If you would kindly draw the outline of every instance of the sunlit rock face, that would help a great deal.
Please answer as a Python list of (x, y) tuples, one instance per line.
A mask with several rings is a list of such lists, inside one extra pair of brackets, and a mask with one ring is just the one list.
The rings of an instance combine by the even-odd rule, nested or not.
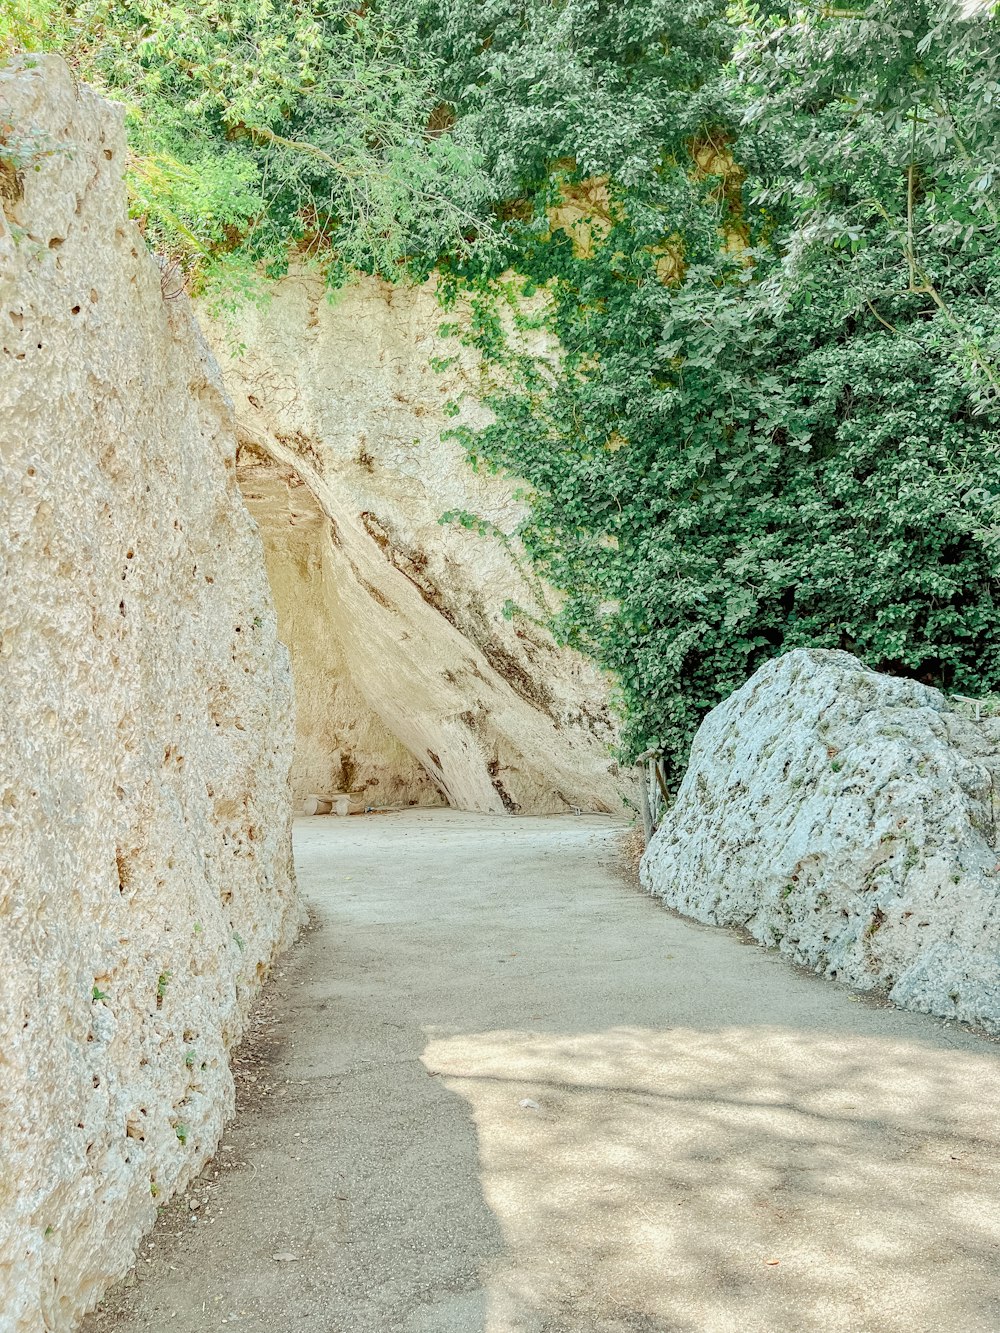
[[(290, 646), (300, 708), (295, 793), (355, 787), (377, 804), (446, 802), (466, 809), (497, 812), (619, 811), (623, 806), (606, 678), (580, 655), (557, 646), (543, 626), (556, 598), (534, 575), (514, 533), (526, 510), (516, 482), (470, 467), (459, 444), (441, 436), (457, 421), (483, 423), (476, 363), (454, 340), (439, 336), (444, 316), (430, 286), (409, 289), (362, 278), (329, 300), (317, 275), (299, 270), (280, 282), (266, 306), (241, 311), (234, 330), (205, 320), (236, 406), (240, 443), (240, 482), (264, 536), (280, 622)], [(439, 521), (447, 513), (464, 515), (467, 525)]]
[(260, 540), (237, 487), (230, 404), (207, 346), (126, 215), (122, 113), (79, 85), (60, 60), (35, 58), (0, 74), (0, 331), (0, 714), (0, 1328), (5, 1333), (62, 1333), (127, 1267), (159, 1204), (191, 1178), (214, 1148), (234, 1098), (227, 1058), (272, 958), (293, 936), (300, 917), (290, 865), (288, 776), (293, 740), (290, 676), (266, 580)]
[(295, 679), (297, 734), (292, 793), (299, 810), (310, 795), (355, 791), (363, 802), (378, 807), (402, 805), (444, 805), (445, 799), (424, 766), (401, 743), (352, 680), (349, 645), (354, 628), (342, 618), (341, 577), (329, 523), (313, 493), (292, 468), (279, 468), (270, 460), (244, 448), (239, 462), (239, 478), (244, 497), (264, 540), (267, 573), (279, 611), (279, 637), (292, 647), (292, 666)]
[(872, 672), (845, 652), (795, 651), (770, 662), (707, 718), (698, 732), (679, 794), (648, 848), (641, 870), (644, 884), (668, 905), (702, 921), (743, 927), (755, 938), (823, 974), (862, 988), (882, 988), (900, 1005), (1000, 1031), (1000, 858), (997, 851), (1000, 719), (981, 719), (925, 685)]

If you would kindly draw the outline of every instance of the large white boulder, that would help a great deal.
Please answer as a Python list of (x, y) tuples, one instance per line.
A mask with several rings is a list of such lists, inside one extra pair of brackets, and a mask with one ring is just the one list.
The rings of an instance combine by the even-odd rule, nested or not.
[(0, 1018), (0, 1330), (5, 1333), (63, 1333), (128, 1265), (159, 1204), (186, 1183), (212, 1153), (234, 1101), (228, 1055), (273, 957), (293, 936), (300, 916), (290, 863), (288, 775), (293, 741), (290, 678), (265, 577), (261, 545), (236, 483), (231, 411), (217, 369), (170, 274), (162, 275), (126, 214), (122, 114), (76, 82), (64, 63), (48, 57), (0, 70)]
[(701, 921), (740, 927), (797, 962), (859, 988), (884, 988), (895, 1004), (1000, 1030), (1000, 858), (997, 851), (998, 721), (978, 721), (937, 691), (910, 680), (877, 674), (843, 652), (795, 651), (767, 663), (747, 684), (709, 714), (696, 735), (682, 788), (643, 857), (642, 876), (646, 888), (670, 906)]

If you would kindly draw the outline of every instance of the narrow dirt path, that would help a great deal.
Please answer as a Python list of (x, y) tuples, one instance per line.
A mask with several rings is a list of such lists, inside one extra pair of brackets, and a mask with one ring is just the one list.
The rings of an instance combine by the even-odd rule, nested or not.
[(713, 1333), (997, 1333), (1000, 1322), (1000, 1046), (938, 1022), (869, 1004), (723, 932), (677, 920), (614, 877), (615, 828), (598, 819), (489, 819), (448, 812), (411, 812), (392, 818), (305, 821), (297, 830), (298, 873), (316, 919), (271, 991), (271, 1050), (218, 1156), (224, 1167), (167, 1210), (133, 1278), (86, 1328), (261, 1333)]

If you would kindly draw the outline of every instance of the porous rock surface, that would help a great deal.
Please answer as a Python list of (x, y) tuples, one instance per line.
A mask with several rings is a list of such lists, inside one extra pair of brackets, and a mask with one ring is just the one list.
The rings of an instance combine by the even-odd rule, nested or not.
[[(460, 445), (441, 436), (457, 422), (484, 422), (475, 357), (438, 333), (445, 319), (430, 284), (415, 289), (361, 277), (329, 300), (319, 276), (300, 267), (279, 283), (265, 306), (241, 311), (235, 332), (205, 319), (238, 413), (241, 485), (264, 536), (281, 625), (288, 625), (299, 710), (298, 750), (293, 778), (297, 793), (350, 786), (366, 790), (373, 802), (441, 802), (482, 812), (619, 811), (623, 782), (610, 749), (615, 737), (605, 677), (577, 653), (558, 647), (542, 625), (555, 599), (533, 574), (514, 533), (526, 510), (515, 481), (470, 468)], [(478, 531), (439, 520), (448, 511), (474, 516)], [(230, 355), (234, 332), (241, 350)]]
[(1000, 1033), (1000, 862), (997, 851), (1000, 720), (977, 720), (937, 691), (916, 682), (875, 673), (844, 652), (800, 650), (773, 660), (708, 716), (697, 734), (679, 795), (652, 839), (641, 866), (644, 886), (668, 905), (703, 922), (744, 927), (752, 936), (811, 969), (863, 989), (882, 988), (901, 1006), (971, 1022)]
[(35, 58), (0, 71), (0, 712), (0, 1314), (1, 1333), (62, 1333), (131, 1263), (137, 1241), (162, 1202), (201, 1168), (234, 1104), (227, 1057), (272, 957), (291, 939), (300, 918), (290, 863), (288, 772), (293, 748), (290, 676), (266, 582), (260, 540), (237, 489), (231, 411), (212, 356), (128, 217), (121, 175), (126, 151), (120, 111), (80, 86), (60, 60)]

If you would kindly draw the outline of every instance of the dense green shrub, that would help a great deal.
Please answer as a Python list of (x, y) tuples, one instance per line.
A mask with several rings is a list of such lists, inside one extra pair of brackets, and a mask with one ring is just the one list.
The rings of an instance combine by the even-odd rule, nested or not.
[[(677, 47), (633, 16), (626, 56), (599, 32), (619, 11), (590, 3), (534, 7), (535, 14), (556, 12), (551, 41), (572, 45), (578, 87), (612, 88), (626, 106), (649, 109), (642, 92), (661, 75), (675, 91), (670, 117), (656, 130), (658, 154), (625, 112), (626, 137), (602, 157), (607, 118), (564, 117), (554, 88), (502, 112), (513, 141), (528, 140), (530, 207), (510, 234), (508, 262), (550, 294), (548, 325), (566, 354), (548, 365), (505, 352), (495, 320), (481, 319), (478, 344), (506, 373), (492, 399), (496, 423), (463, 437), (473, 457), (527, 479), (534, 507), (522, 534), (539, 568), (569, 593), (557, 628), (617, 674), (631, 752), (661, 747), (676, 772), (700, 717), (771, 655), (799, 645), (846, 647), (877, 667), (972, 693), (997, 689), (999, 675), (995, 525), (1000, 481), (997, 366), (1000, 263), (997, 254), (1000, 26), (991, 12), (963, 19), (952, 4), (874, 3), (857, 19), (817, 6), (794, 23), (756, 14), (735, 40), (736, 58), (718, 65), (719, 25), (699, 5), (686, 12), (705, 60), (678, 61), (662, 73), (662, 53)], [(575, 255), (568, 236), (545, 223), (554, 196), (596, 172), (608, 174), (612, 225), (589, 258)], [(545, 41), (526, 23), (524, 62), (546, 68)], [(657, 281), (658, 254), (666, 243), (678, 259), (670, 282)], [(573, 44), (567, 13), (587, 14), (586, 39)], [(641, 161), (624, 150), (633, 134), (647, 151)], [(483, 115), (479, 88), (470, 92), (472, 120)], [(519, 57), (506, 38), (504, 59), (517, 68)], [(617, 85), (602, 66), (610, 55), (618, 70)]]

